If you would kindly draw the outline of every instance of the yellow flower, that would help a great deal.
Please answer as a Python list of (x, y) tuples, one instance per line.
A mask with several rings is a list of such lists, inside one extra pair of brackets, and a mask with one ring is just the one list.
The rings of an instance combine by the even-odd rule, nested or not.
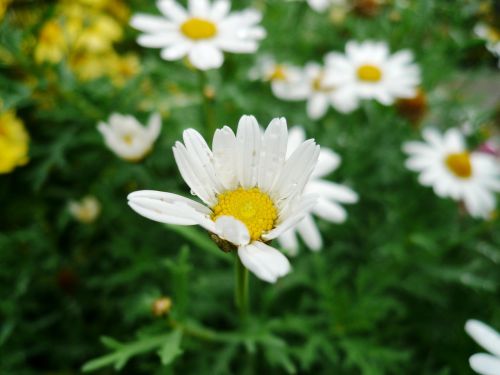
[(8, 6), (11, 1), (12, 0), (0, 0), (0, 20), (2, 20)]
[(54, 20), (48, 20), (43, 26), (40, 31), (37, 44), (35, 48), (35, 62), (40, 63), (44, 62), (57, 63), (63, 59), (67, 49), (67, 45), (64, 34), (64, 30), (58, 22)]
[(10, 173), (15, 167), (23, 165), (28, 162), (28, 148), (29, 136), (24, 127), (23, 123), (18, 119), (13, 111), (6, 111), (0, 115), (0, 174)]
[(87, 196), (79, 201), (70, 201), (68, 207), (70, 213), (76, 220), (81, 222), (85, 224), (89, 224), (95, 221), (99, 215), (101, 211), (101, 205), (97, 198), (93, 196)]
[(136, 54), (129, 53), (123, 56), (118, 55), (113, 53), (108, 61), (108, 75), (116, 86), (123, 86), (127, 80), (136, 75), (140, 70), (140, 63), (139, 59)]

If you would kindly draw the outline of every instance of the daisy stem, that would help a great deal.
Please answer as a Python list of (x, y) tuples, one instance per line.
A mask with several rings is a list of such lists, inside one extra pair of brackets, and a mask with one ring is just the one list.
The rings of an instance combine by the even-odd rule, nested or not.
[(235, 302), (240, 314), (240, 317), (242, 325), (246, 322), (248, 311), (248, 297), (249, 281), (248, 270), (242, 263), (236, 251), (235, 254), (235, 274), (236, 278), (235, 293)]
[(211, 139), (216, 129), (215, 115), (213, 106), (213, 102), (215, 94), (215, 92), (212, 87), (208, 83), (208, 78), (206, 72), (198, 69), (199, 84), (202, 104), (201, 112), (202, 122), (204, 126), (207, 139)]

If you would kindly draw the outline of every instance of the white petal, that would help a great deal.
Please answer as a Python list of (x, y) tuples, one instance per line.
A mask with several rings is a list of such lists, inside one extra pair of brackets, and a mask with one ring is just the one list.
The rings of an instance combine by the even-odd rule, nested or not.
[(258, 185), (260, 189), (266, 192), (270, 191), (284, 163), (287, 146), (287, 126), (285, 118), (274, 118), (268, 126), (262, 138), (262, 145), (260, 149), (260, 156), (258, 172)]
[(339, 165), (341, 160), (338, 154), (336, 154), (333, 150), (326, 148), (322, 147), (320, 151), (317, 164), (311, 176), (313, 178), (321, 177), (326, 175), (334, 171)]
[(494, 330), (494, 329), (482, 322), (477, 320), (467, 320), (465, 327), (466, 332), (480, 345), (485, 349), (500, 358), (500, 334)]
[(161, 0), (157, 2), (157, 6), (163, 15), (178, 23), (182, 22), (186, 20), (188, 16), (186, 10), (175, 1), (173, 0)]
[(261, 142), (261, 132), (259, 126), (255, 117), (245, 115), (240, 118), (236, 135), (237, 149), (237, 174), (241, 186), (246, 189), (257, 186), (258, 171)]
[(209, 15), (209, 11), (210, 9), (208, 0), (188, 0), (188, 7), (190, 15), (202, 18), (207, 18)]
[(190, 156), (185, 146), (181, 142), (177, 142), (173, 148), (174, 157), (182, 177), (191, 189), (192, 193), (196, 195), (206, 203), (207, 205), (212, 206), (216, 203), (216, 194), (215, 187), (207, 178), (203, 170), (203, 168), (198, 162)]
[(272, 283), (276, 282), (278, 278), (285, 275), (291, 271), (291, 267), (287, 258), (279, 251), (259, 241), (255, 241), (247, 246), (241, 246), (238, 250), (238, 254), (244, 266), (247, 268), (259, 278), (267, 282)]
[(499, 358), (486, 354), (479, 353), (481, 354), (476, 354), (472, 355), (469, 359), (469, 363), (472, 369), (476, 372), (482, 375), (500, 375), (500, 358)]
[(308, 101), (306, 106), (306, 110), (307, 114), (310, 119), (315, 120), (322, 118), (326, 113), (328, 109), (329, 105), (328, 97), (323, 94), (314, 94)]
[(221, 129), (217, 129), (214, 134), (212, 145), (215, 171), (218, 179), (227, 190), (234, 190), (237, 186), (238, 182), (236, 170), (236, 160), (237, 156), (236, 143), (236, 138), (231, 128), (226, 126)]
[(286, 161), (283, 167), (280, 175), (271, 194), (274, 199), (277, 200), (284, 199), (302, 193), (305, 185), (309, 180), (311, 174), (316, 165), (318, 159), (320, 148), (315, 144), (314, 140), (310, 139), (301, 144)]
[(319, 198), (316, 206), (314, 207), (313, 212), (318, 216), (325, 220), (336, 223), (341, 223), (345, 221), (347, 217), (347, 214), (344, 208), (338, 204), (334, 202), (329, 201), (325, 199)]
[(144, 32), (148, 32), (152, 33), (170, 31), (175, 29), (175, 25), (170, 22), (163, 17), (155, 16), (144, 14), (137, 14), (132, 17), (130, 21), (130, 25), (134, 28)]
[(320, 251), (323, 245), (321, 235), (311, 215), (307, 215), (297, 226), (297, 230), (304, 242), (308, 247), (310, 249), (314, 251)]
[(162, 49), (160, 53), (161, 58), (168, 61), (172, 61), (182, 59), (189, 51), (191, 47), (190, 43), (181, 42), (179, 43), (178, 43)]
[(230, 9), (230, 5), (231, 5), (229, 0), (217, 0), (213, 3), (212, 7), (210, 17), (215, 20), (218, 21), (222, 19), (228, 14)]
[(307, 192), (312, 193), (324, 198), (331, 200), (337, 201), (343, 203), (356, 203), (358, 200), (358, 195), (351, 189), (346, 186), (325, 180), (312, 180), (307, 186)]
[(232, 243), (237, 246), (243, 245), (247, 245), (250, 241), (250, 236), (247, 228), (244, 223), (238, 220), (231, 216), (221, 216), (216, 220), (215, 225), (217, 235), (222, 238)]
[(178, 195), (165, 192), (144, 190), (131, 193), (128, 197), (128, 203), (136, 212), (145, 217), (155, 221), (171, 224), (186, 225), (200, 225), (206, 229), (213, 232), (215, 231), (215, 227), (213, 223), (209, 218), (211, 211), (206, 207), (196, 202)]
[(223, 187), (218, 180), (216, 175), (213, 163), (213, 156), (212, 152), (203, 138), (200, 133), (193, 129), (186, 129), (183, 133), (183, 139), (187, 152), (194, 161), (195, 159), (195, 165), (200, 167), (198, 173), (201, 178), (208, 183), (211, 189), (218, 193), (224, 190)]
[(175, 33), (168, 33), (162, 32), (164, 33), (160, 33), (148, 34), (140, 35), (137, 40), (138, 44), (144, 47), (153, 48), (164, 48), (169, 46), (180, 41), (180, 37)]
[(293, 256), (297, 255), (299, 247), (297, 237), (295, 233), (295, 228), (294, 230), (293, 228), (286, 231), (280, 235), (277, 239), (283, 249), (287, 250), (288, 254)]
[(296, 204), (289, 207), (286, 213), (280, 213), (279, 218), (280, 221), (276, 227), (267, 233), (263, 234), (262, 237), (264, 240), (269, 241), (276, 238), (280, 236), (284, 233), (298, 224), (316, 205), (317, 201), (317, 197), (313, 195), (307, 195), (302, 197), (298, 205)]
[(160, 133), (161, 129), (161, 117), (159, 113), (152, 113), (148, 121), (147, 130), (149, 139), (153, 141), (157, 139)]
[(208, 43), (196, 43), (189, 52), (189, 60), (192, 65), (198, 69), (203, 70), (213, 69), (220, 68), (222, 65), (224, 60), (223, 53), (219, 49)]
[(304, 129), (300, 126), (294, 126), (289, 130), (288, 137), (288, 142), (287, 153), (286, 157), (289, 158), (292, 153), (304, 142), (306, 138)]

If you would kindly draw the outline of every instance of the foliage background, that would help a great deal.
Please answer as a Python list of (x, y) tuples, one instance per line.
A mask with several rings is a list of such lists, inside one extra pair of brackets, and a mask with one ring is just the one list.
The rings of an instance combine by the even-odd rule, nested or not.
[[(500, 220), (482, 222), (468, 218), (453, 201), (438, 199), (431, 190), (418, 185), (415, 175), (404, 168), (401, 142), (419, 137), (419, 129), (392, 109), (368, 101), (355, 113), (345, 116), (330, 110), (325, 118), (315, 123), (306, 118), (304, 104), (282, 102), (273, 97), (267, 84), (247, 80), (256, 55), (227, 55), (223, 69), (208, 72), (208, 85), (216, 92), (211, 104), (218, 125), (234, 125), (242, 113), (254, 114), (264, 125), (273, 117), (285, 115), (290, 124), (302, 124), (320, 144), (332, 148), (342, 156), (342, 166), (331, 178), (349, 185), (361, 196), (359, 204), (348, 207), (349, 217), (344, 225), (319, 222), (326, 243), (322, 253), (313, 253), (304, 248), (293, 261), (294, 272), (273, 286), (251, 279), (251, 329), (240, 332), (233, 302), (233, 268), (231, 255), (220, 252), (198, 228), (168, 228), (141, 218), (126, 206), (126, 195), (133, 190), (146, 188), (188, 194), (172, 158), (171, 147), (187, 126), (204, 131), (199, 75), (184, 64), (161, 61), (158, 51), (142, 49), (134, 41), (137, 33), (123, 23), (123, 38), (113, 45), (118, 54), (133, 52), (140, 57), (140, 70), (119, 86), (108, 77), (81, 81), (64, 60), (57, 64), (37, 64), (33, 56), (41, 24), (52, 16), (57, 2), (14, 1), (0, 23), (0, 94), (4, 110), (14, 108), (30, 132), (30, 164), (0, 177), (0, 374), (77, 374), (87, 360), (115, 352), (101, 364), (120, 364), (131, 352), (139, 354), (128, 362), (122, 373), (139, 374), (191, 373), (250, 373), (423, 374), (471, 374), (466, 358), (479, 349), (463, 332), (464, 321), (474, 317), (500, 328), (499, 296)], [(428, 112), (421, 126), (431, 124), (443, 129), (470, 122), (475, 132), (470, 142), (480, 141), (484, 124), (498, 123), (490, 89), (471, 91), (477, 82), (498, 79), (494, 61), (471, 31), (483, 14), (483, 2), (423, 0), (387, 2), (370, 18), (350, 11), (341, 22), (332, 22), (331, 15), (314, 13), (303, 1), (239, 1), (233, 8), (255, 6), (264, 11), (263, 24), (269, 33), (258, 51), (273, 53), (278, 59), (302, 65), (309, 60), (319, 61), (330, 50), (342, 51), (347, 40), (386, 39), (394, 50), (412, 48), (423, 71), (423, 87), (428, 96)], [(130, 113), (145, 121), (152, 110), (162, 113), (163, 131), (151, 154), (141, 163), (126, 163), (106, 149), (95, 125), (113, 112)], [(86, 225), (72, 220), (66, 204), (87, 194), (96, 195), (103, 207), (97, 222)], [(169, 318), (156, 318), (151, 312), (152, 301), (161, 296), (171, 296), (174, 306)], [(128, 1), (130, 12), (157, 13), (153, 2)], [(131, 345), (124, 347), (107, 338), (107, 349), (98, 342), (102, 334)], [(97, 374), (112, 374), (114, 368), (93, 363)], [(177, 332), (183, 331), (180, 353), (176, 349)], [(156, 352), (160, 349), (164, 362), (172, 362), (163, 367)]]

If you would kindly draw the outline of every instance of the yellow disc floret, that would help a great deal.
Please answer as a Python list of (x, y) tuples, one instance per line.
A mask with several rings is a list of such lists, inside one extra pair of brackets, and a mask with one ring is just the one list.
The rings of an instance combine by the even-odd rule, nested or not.
[(212, 22), (208, 20), (203, 19), (194, 17), (189, 19), (182, 24), (180, 28), (182, 33), (187, 37), (194, 40), (207, 39), (214, 37), (217, 33), (217, 26)]
[(257, 188), (245, 189), (239, 188), (235, 190), (226, 192), (219, 195), (217, 204), (212, 208), (213, 212), (212, 217), (213, 221), (222, 216), (231, 216), (239, 220), (244, 223), (248, 230), (252, 240), (258, 240), (264, 232), (271, 230), (274, 226), (277, 218), (277, 210), (269, 196)]
[(272, 81), (283, 81), (287, 79), (287, 76), (285, 68), (281, 65), (277, 64), (271, 74), (269, 76), (269, 80)]
[(470, 156), (468, 152), (464, 152), (460, 153), (453, 153), (448, 155), (445, 160), (446, 165), (452, 173), (458, 177), (463, 178), (469, 178), (472, 174), (472, 164), (471, 166)]
[(382, 71), (376, 66), (368, 64), (360, 66), (357, 70), (357, 75), (360, 80), (368, 82), (377, 82), (381, 80), (382, 76)]
[(17, 117), (13, 111), (8, 111), (0, 114), (0, 174), (8, 173), (18, 166), (25, 165), (28, 161), (29, 136), (25, 129), (21, 120)]

